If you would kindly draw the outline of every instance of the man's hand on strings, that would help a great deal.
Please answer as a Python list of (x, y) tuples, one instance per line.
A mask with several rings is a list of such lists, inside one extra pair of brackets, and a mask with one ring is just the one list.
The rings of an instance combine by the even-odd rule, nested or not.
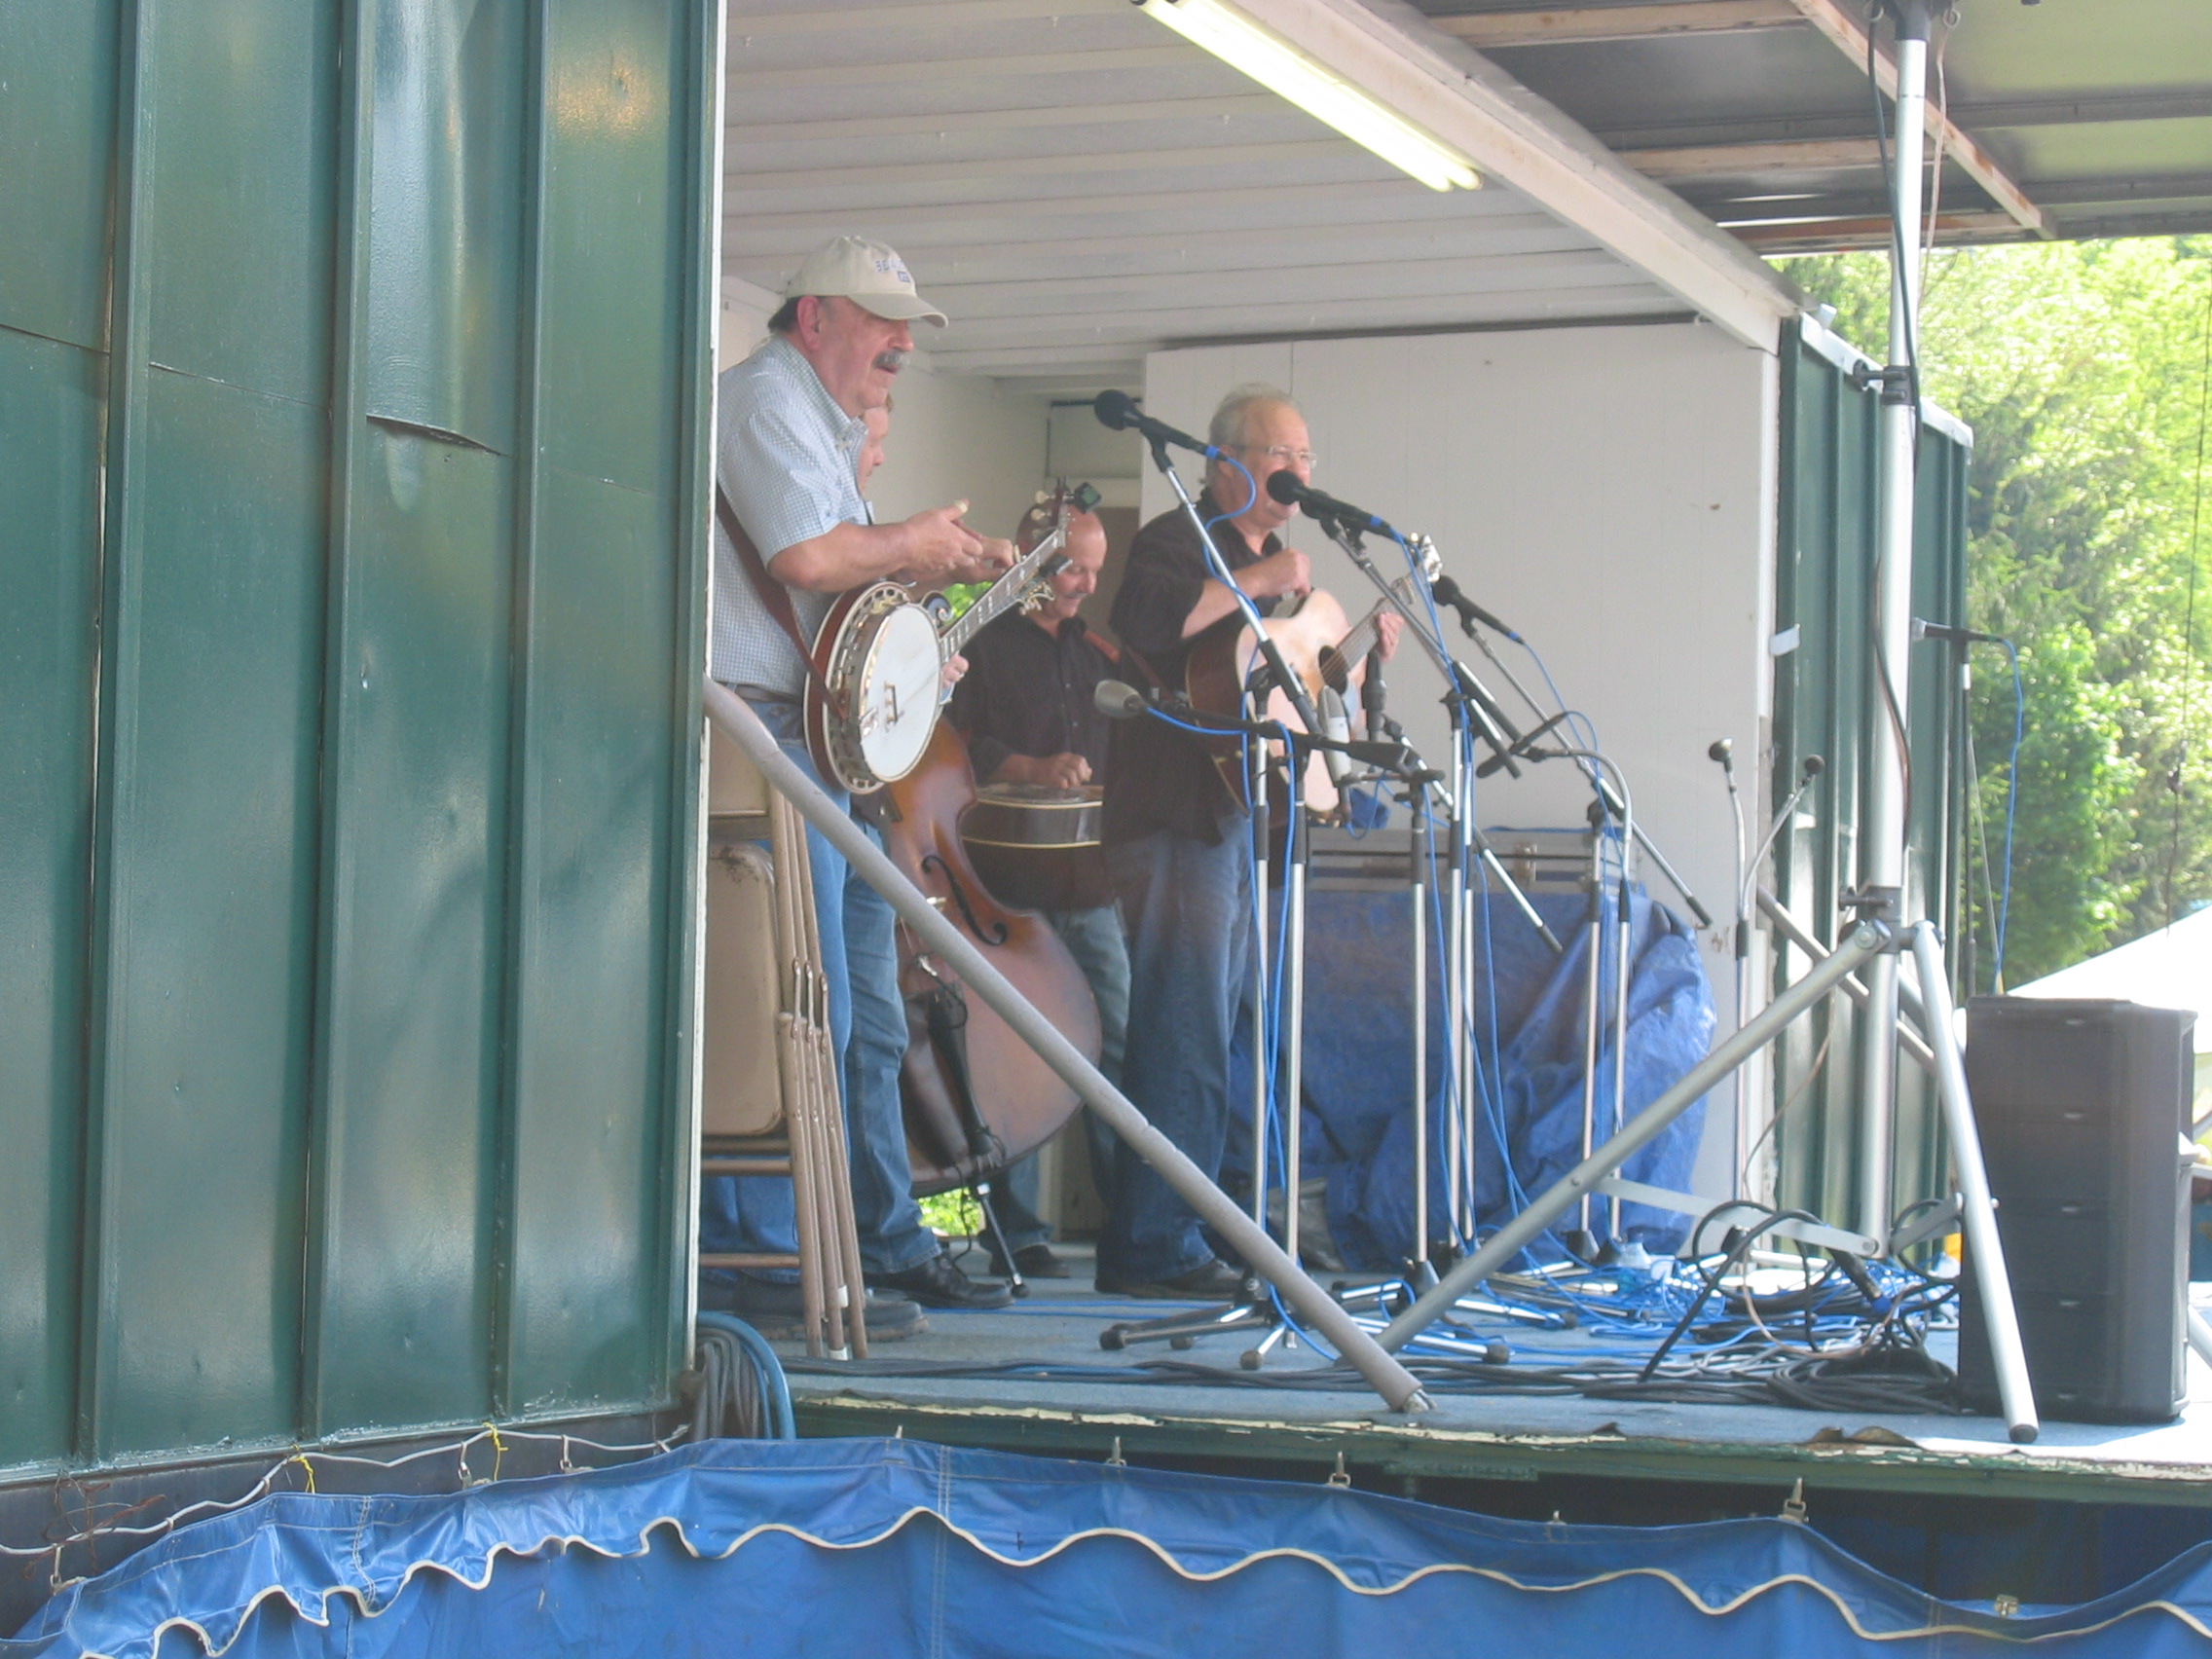
[(1069, 752), (1047, 756), (1008, 756), (994, 773), (992, 781), (1066, 790), (1076, 789), (1091, 781), (1092, 771), (1088, 759), (1080, 754)]

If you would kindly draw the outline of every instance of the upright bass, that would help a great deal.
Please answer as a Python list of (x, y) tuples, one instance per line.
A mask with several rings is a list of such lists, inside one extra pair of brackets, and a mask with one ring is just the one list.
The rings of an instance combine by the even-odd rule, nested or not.
[[(1076, 1112), (1080, 1098), (1001, 1017), (902, 926), (899, 931), (901, 987), (906, 1002), (909, 1037), (901, 1088), (915, 1194), (928, 1195), (988, 1179), (1051, 1139)], [(887, 785), (890, 809), (882, 829), (886, 852), (906, 875), (1048, 1020), (1093, 1062), (1099, 1054), (1100, 1029), (1095, 1002), (1080, 966), (1041, 914), (1005, 905), (983, 885), (962, 841), (961, 821), (978, 793), (964, 740), (949, 723), (940, 719), (914, 768)], [(1047, 540), (1056, 543), (1076, 503), (1057, 498)], [(1041, 603), (1046, 591), (1040, 576), (1025, 604)]]

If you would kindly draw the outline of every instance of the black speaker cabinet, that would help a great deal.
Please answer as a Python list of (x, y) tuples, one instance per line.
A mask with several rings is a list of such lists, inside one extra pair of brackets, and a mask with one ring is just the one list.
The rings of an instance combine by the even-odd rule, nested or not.
[[(1970, 1002), (1966, 1067), (2037, 1406), (2047, 1419), (2102, 1422), (2171, 1421), (2187, 1397), (2185, 1330), (2190, 1210), (2184, 1161), (2194, 1072), (2193, 1014), (2124, 1002), (1989, 997)], [(1962, 1286), (1959, 1371), (1962, 1394), (1976, 1410), (1995, 1412), (1998, 1398), (1971, 1248)]]

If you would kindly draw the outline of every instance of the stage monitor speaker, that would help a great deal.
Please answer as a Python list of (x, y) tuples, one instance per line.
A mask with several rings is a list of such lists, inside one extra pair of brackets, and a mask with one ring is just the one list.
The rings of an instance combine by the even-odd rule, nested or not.
[[(2194, 1014), (2120, 1002), (1986, 996), (1970, 1002), (1966, 1066), (2037, 1405), (2046, 1419), (2100, 1422), (2171, 1421), (2187, 1397), (2185, 1330), (2189, 1220), (2187, 1158)], [(1976, 1410), (1996, 1411), (1998, 1400), (1970, 1249), (1962, 1286), (1959, 1373), (1962, 1396)]]

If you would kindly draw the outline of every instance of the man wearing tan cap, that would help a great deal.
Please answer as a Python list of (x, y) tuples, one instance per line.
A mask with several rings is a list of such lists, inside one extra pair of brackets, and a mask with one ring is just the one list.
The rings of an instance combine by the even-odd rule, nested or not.
[[(837, 594), (872, 580), (962, 581), (991, 578), (1014, 561), (1012, 544), (980, 537), (962, 523), (965, 501), (928, 510), (892, 524), (874, 524), (855, 472), (868, 438), (867, 411), (881, 409), (913, 350), (912, 322), (946, 318), (918, 295), (903, 262), (888, 246), (843, 236), (818, 249), (791, 281), (762, 347), (720, 376), (718, 394), (718, 479), (752, 545), (741, 549), (717, 523), (710, 670), (752, 705), (791, 756), (836, 795), (813, 768), (799, 718), (807, 672), (793, 633), (811, 641)], [(808, 831), (833, 1033), (841, 1056), (855, 1211), (867, 1284), (933, 1308), (993, 1308), (1010, 1300), (1004, 1285), (972, 1281), (945, 1257), (913, 1199), (898, 1081), (907, 1040), (891, 908), (817, 831)], [(791, 1253), (796, 1248), (792, 1187), (784, 1180), (722, 1177), (704, 1183), (700, 1243), (706, 1252)], [(709, 1274), (701, 1301), (775, 1328), (800, 1315), (799, 1289), (787, 1274)], [(869, 1312), (870, 1333), (897, 1335), (896, 1304)]]

